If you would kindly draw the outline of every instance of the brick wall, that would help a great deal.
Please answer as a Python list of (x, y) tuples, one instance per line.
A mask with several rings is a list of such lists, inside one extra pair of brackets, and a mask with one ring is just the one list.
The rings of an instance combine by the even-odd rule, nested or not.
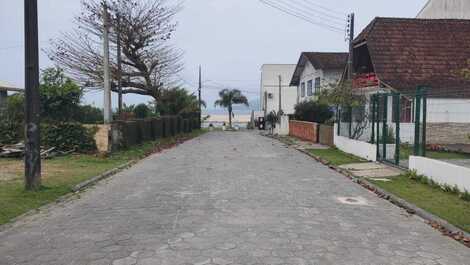
[(297, 138), (315, 143), (318, 143), (318, 127), (319, 127), (317, 123), (298, 121), (290, 121), (289, 124), (289, 135)]
[(321, 124), (319, 126), (319, 143), (329, 146), (334, 146), (334, 126)]
[(426, 142), (429, 144), (470, 144), (470, 123), (427, 123), (426, 135), (427, 137)]

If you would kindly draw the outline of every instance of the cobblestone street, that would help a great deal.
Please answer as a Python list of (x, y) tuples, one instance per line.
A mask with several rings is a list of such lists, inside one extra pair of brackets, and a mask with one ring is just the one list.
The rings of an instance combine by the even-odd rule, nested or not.
[(47, 265), (63, 264), (117, 265), (242, 264), (289, 264), (332, 265), (441, 264), (470, 265), (470, 250), (433, 229), (416, 216), (411, 216), (401, 209), (367, 191), (336, 172), (295, 150), (289, 148), (278, 142), (251, 132), (211, 132), (172, 149), (145, 159), (130, 169), (118, 174), (83, 193), (77, 198), (52, 207), (47, 211), (25, 218), (0, 233), (0, 265), (24, 264)]

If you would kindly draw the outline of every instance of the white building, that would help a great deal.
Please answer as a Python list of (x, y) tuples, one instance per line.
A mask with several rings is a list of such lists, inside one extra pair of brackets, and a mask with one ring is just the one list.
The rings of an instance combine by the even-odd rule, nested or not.
[(294, 106), (295, 108), (297, 94), (296, 87), (289, 86), (290, 81), (296, 66), (295, 64), (264, 64), (261, 68), (261, 81), (260, 96), (261, 110), (268, 114), (273, 111), (278, 112), (279, 110), (279, 86), (281, 86), (281, 97), (282, 111), (286, 114), (294, 114)]
[(299, 60), (291, 79), (290, 85), (296, 87), (297, 95), (296, 102), (307, 101), (305, 100), (315, 99), (322, 89), (327, 89), (340, 80), (346, 65), (348, 54), (346, 53), (332, 53), (310, 52), (303, 52), (300, 56)]
[(421, 11), (417, 16), (417, 18), (432, 19), (470, 19), (470, 0), (429, 0)]

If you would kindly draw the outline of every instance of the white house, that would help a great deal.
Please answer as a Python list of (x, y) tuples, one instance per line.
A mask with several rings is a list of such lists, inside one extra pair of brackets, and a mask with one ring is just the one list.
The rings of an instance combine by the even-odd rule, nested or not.
[(261, 78), (260, 97), (261, 109), (266, 115), (275, 110), (276, 114), (279, 110), (279, 87), (281, 87), (281, 102), (283, 114), (293, 114), (297, 96), (296, 87), (289, 86), (290, 81), (296, 66), (295, 64), (264, 64), (261, 68)]
[(417, 18), (430, 19), (470, 19), (470, 0), (429, 0), (424, 7), (417, 16)]
[(344, 71), (346, 65), (348, 54), (346, 53), (334, 53), (312, 52), (302, 52), (296, 66), (295, 71), (291, 78), (290, 85), (296, 87), (297, 95), (296, 102), (307, 101), (305, 100), (315, 99), (322, 89), (328, 89), (329, 85), (337, 83), (340, 79)]

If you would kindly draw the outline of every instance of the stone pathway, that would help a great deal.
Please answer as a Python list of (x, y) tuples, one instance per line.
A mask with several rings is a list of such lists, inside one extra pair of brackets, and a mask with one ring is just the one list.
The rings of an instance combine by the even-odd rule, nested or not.
[(0, 264), (42, 264), (46, 265), (65, 264), (115, 265), (242, 264), (322, 264), (370, 265), (403, 264), (447, 264), (462, 265), (469, 264), (470, 256), (469, 249), (452, 240), (441, 235), (417, 217), (408, 214), (305, 155), (276, 141), (248, 132), (212, 132), (166, 152), (151, 157), (82, 194), (81, 198), (58, 205), (45, 212), (29, 217), (0, 233)]
[(357, 177), (361, 177), (373, 179), (381, 179), (399, 176), (404, 173), (404, 171), (394, 167), (379, 163), (371, 162), (363, 163), (349, 164), (338, 166), (341, 168), (347, 170), (352, 174)]

